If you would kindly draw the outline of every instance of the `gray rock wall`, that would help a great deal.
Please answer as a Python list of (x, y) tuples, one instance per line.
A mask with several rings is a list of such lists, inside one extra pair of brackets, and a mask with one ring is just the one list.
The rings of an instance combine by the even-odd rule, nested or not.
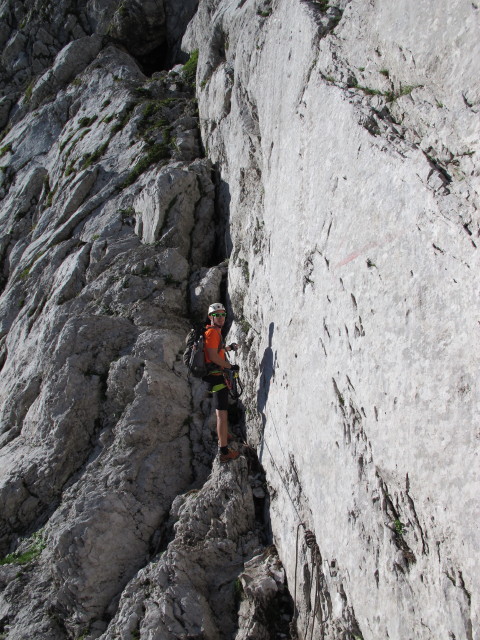
[[(183, 44), (200, 50), (197, 79), (203, 139), (211, 159), (219, 164), (229, 203), (231, 246), (229, 288), (239, 338), (243, 343), (242, 368), (248, 384), (249, 437), (256, 442), (270, 483), (272, 528), (292, 593), (296, 587), (300, 637), (308, 637), (314, 624), (314, 637), (415, 638), (478, 638), (478, 471), (478, 357), (479, 306), (478, 301), (479, 184), (478, 7), (473, 3), (353, 2), (323, 3), (298, 0), (256, 3), (217, 2), (203, 1)], [(302, 533), (296, 538), (298, 523), (313, 531), (319, 548), (312, 561)]]
[[(0, 2), (0, 127), (0, 636), (9, 640), (86, 638), (270, 638), (287, 636), (289, 615), (284, 575), (295, 601), (295, 632), (298, 638), (478, 638), (478, 361), (478, 252), (479, 232), (478, 7), (468, 2), (370, 2), (286, 0), (202, 0), (183, 40), (184, 53), (199, 49), (195, 100), (190, 73), (178, 65), (168, 72), (157, 70), (177, 60), (178, 42), (198, 2), (36, 2)], [(191, 317), (201, 318), (207, 303), (220, 297), (228, 270), (228, 305), (236, 318), (231, 336), (240, 342), (247, 438), (265, 468), (267, 485), (250, 448), (227, 468), (212, 463), (217, 444), (202, 383), (187, 380), (180, 356)], [(261, 522), (267, 487), (271, 529), (278, 553), (268, 547)]]
[[(140, 65), (121, 44), (125, 21), (133, 21), (142, 46), (129, 36), (129, 51), (140, 56), (166, 42), (164, 4), (160, 3), (71, 3), (60, 7), (18, 2), (2, 4), (4, 49), (0, 79), (9, 96), (1, 142), (0, 229), (0, 315), (0, 637), (13, 639), (99, 637), (115, 615), (123, 588), (168, 545), (167, 525), (173, 500), (193, 486), (200, 486), (210, 471), (217, 444), (210, 427), (210, 407), (201, 384), (188, 381), (181, 358), (193, 308), (209, 296), (218, 299), (225, 266), (214, 266), (214, 187), (212, 165), (202, 152), (196, 101), (191, 79), (181, 66), (146, 77)], [(41, 41), (52, 40), (44, 65), (29, 67), (29, 77), (16, 73), (20, 60), (37, 60)], [(186, 15), (169, 12), (172, 48), (185, 27)], [(61, 26), (63, 14), (72, 10), (71, 28)], [(238, 576), (241, 566), (229, 570)]]

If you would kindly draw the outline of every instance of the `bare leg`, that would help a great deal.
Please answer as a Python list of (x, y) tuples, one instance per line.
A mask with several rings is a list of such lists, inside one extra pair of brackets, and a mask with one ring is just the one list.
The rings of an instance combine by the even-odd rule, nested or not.
[(225, 410), (220, 410), (216, 409), (217, 425), (217, 431), (219, 446), (222, 447), (227, 446), (228, 428), (228, 412)]

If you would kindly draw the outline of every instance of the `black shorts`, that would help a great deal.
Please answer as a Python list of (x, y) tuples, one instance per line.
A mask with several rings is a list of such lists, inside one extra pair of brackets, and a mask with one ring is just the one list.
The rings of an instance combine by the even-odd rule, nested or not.
[(213, 402), (213, 407), (217, 410), (228, 410), (228, 390), (226, 386), (219, 390), (213, 391), (214, 387), (221, 384), (224, 384), (224, 379), (222, 375), (207, 375), (202, 379), (209, 385), (209, 390), (212, 396)]

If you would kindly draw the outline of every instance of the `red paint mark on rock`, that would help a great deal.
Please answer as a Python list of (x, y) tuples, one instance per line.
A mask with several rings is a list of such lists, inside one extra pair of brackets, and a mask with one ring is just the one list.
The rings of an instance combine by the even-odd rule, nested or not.
[(357, 258), (363, 255), (368, 251), (386, 245), (398, 237), (394, 234), (389, 234), (382, 239), (382, 240), (378, 242), (374, 242), (370, 243), (351, 253), (342, 260), (336, 264), (334, 268), (341, 267), (351, 262)]

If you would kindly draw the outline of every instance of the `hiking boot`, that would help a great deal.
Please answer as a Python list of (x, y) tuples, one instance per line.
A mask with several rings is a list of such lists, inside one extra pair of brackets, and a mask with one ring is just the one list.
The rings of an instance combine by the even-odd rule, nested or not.
[(240, 455), (241, 454), (237, 451), (230, 449), (229, 448), (228, 453), (224, 454), (220, 454), (220, 462), (222, 463), (237, 459)]

